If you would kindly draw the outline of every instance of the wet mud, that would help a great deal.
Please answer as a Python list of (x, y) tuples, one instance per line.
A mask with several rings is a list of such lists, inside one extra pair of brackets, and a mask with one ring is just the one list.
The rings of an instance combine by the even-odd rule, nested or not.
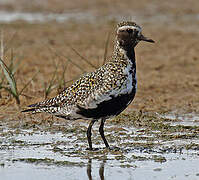
[[(152, 179), (155, 177), (165, 179), (197, 179), (199, 171), (198, 167), (199, 151), (199, 127), (193, 124), (186, 123), (182, 124), (183, 120), (178, 116), (178, 118), (168, 118), (168, 115), (134, 113), (123, 114), (112, 120), (107, 120), (105, 128), (105, 134), (112, 148), (111, 150), (106, 149), (98, 132), (99, 122), (94, 126), (92, 139), (94, 148), (94, 151), (87, 150), (87, 139), (86, 135), (87, 123), (84, 121), (78, 121), (72, 124), (65, 123), (61, 125), (54, 123), (50, 125), (45, 123), (36, 125), (35, 123), (31, 123), (27, 126), (15, 128), (11, 127), (1, 126), (0, 143), (1, 146), (0, 151), (1, 156), (0, 163), (1, 178), (6, 179), (11, 179), (14, 174), (17, 179), (22, 179), (28, 176), (32, 179), (45, 177), (47, 174), (51, 180), (59, 176), (62, 179), (121, 179), (124, 175), (126, 179), (145, 179), (146, 176)], [(197, 117), (195, 116), (190, 121)]]

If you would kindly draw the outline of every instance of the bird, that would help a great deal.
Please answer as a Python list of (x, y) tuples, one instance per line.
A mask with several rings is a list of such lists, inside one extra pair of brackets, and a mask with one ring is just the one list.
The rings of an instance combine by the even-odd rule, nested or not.
[(100, 121), (99, 132), (106, 148), (111, 149), (108, 142), (105, 137), (104, 132), (104, 127), (105, 121), (118, 115), (132, 102), (135, 96), (137, 88), (136, 70), (135, 47), (141, 41), (153, 43), (156, 41), (146, 37), (142, 33), (142, 28), (134, 22), (130, 21), (122, 21), (116, 25), (116, 31), (113, 54), (110, 59), (110, 60), (100, 67), (92, 72), (85, 73), (70, 86), (65, 88), (62, 92), (55, 97), (50, 99), (39, 102), (35, 104), (29, 105), (27, 109), (26, 109), (21, 112), (30, 112), (35, 113), (46, 112), (64, 119), (73, 121), (78, 119), (91, 120), (87, 129), (87, 138), (89, 147), (88, 150), (93, 150), (91, 138), (92, 134), (92, 126), (96, 121)]

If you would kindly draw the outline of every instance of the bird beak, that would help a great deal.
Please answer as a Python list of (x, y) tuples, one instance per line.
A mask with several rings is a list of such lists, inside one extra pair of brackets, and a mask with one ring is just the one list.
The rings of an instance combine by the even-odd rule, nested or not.
[(141, 41), (147, 41), (145, 42), (155, 43), (155, 41), (146, 37), (141, 34), (138, 39)]

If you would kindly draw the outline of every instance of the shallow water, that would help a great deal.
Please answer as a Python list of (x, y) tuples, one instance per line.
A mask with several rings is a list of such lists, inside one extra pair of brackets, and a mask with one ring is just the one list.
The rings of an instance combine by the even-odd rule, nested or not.
[(80, 13), (82, 12), (68, 13), (59, 14), (53, 13), (40, 13), (22, 12), (14, 12), (0, 11), (0, 22), (10, 23), (15, 21), (20, 20), (30, 23), (43, 23), (51, 21), (56, 21), (60, 23), (70, 20), (75, 20), (79, 21), (84, 20), (90, 21), (94, 19), (90, 13)]
[(149, 16), (150, 15), (145, 15), (144, 12), (136, 12), (126, 13), (114, 14), (110, 14), (105, 16), (101, 16), (93, 14), (92, 12), (86, 11), (83, 12), (77, 11), (61, 13), (42, 13), (38, 12), (38, 13), (14, 11), (13, 12), (7, 11), (0, 11), (0, 22), (5, 23), (9, 23), (14, 22), (19, 20), (24, 21), (28, 23), (44, 23), (54, 21), (61, 23), (71, 20), (79, 22), (86, 22), (95, 23), (97, 19), (98, 22), (106, 20), (115, 20), (119, 21), (126, 20), (130, 20), (132, 19), (137, 21), (141, 23), (152, 23), (152, 24), (157, 22), (161, 24), (176, 24), (176, 21), (188, 22), (190, 27), (189, 28), (190, 30), (191, 26), (190, 21), (198, 21), (199, 19), (199, 14), (185, 14), (182, 16), (177, 16), (177, 17), (171, 14), (167, 14), (159, 12), (153, 14)]
[(166, 163), (142, 162), (137, 162), (136, 165), (138, 167), (128, 167), (130, 168), (115, 166), (117, 165), (112, 165), (108, 162), (93, 160), (87, 162), (87, 165), (81, 167), (73, 166), (74, 167), (68, 166), (45, 166), (41, 164), (36, 165), (32, 164), (26, 164), (18, 162), (8, 168), (1, 168), (0, 171), (2, 179), (10, 180), (15, 179), (19, 179), (23, 180), (27, 179), (58, 179), (62, 180), (69, 179), (73, 180), (74, 179), (88, 179), (92, 177), (94, 179), (114, 179), (118, 180), (123, 179), (168, 179), (180, 179), (178, 180), (188, 179), (197, 180), (199, 175), (198, 174), (198, 164), (197, 160), (189, 158), (189, 160), (184, 160), (182, 159), (170, 161)]
[[(113, 179), (117, 180), (124, 179), (140, 179), (138, 180), (161, 179), (196, 180), (199, 179), (199, 139), (194, 137), (187, 139), (166, 140), (154, 138), (159, 131), (152, 131), (150, 134), (146, 133), (144, 128), (139, 128), (124, 126), (114, 128), (114, 125), (107, 124), (105, 130), (106, 136), (112, 147), (121, 147), (110, 150), (105, 150), (98, 133), (98, 126), (95, 126), (93, 132), (93, 146), (99, 148), (95, 151), (90, 151), (86, 150), (87, 146), (87, 142), (85, 130), (87, 125), (83, 123), (78, 127), (78, 131), (70, 130), (66, 133), (60, 132), (45, 131), (32, 129), (10, 129), (3, 125), (0, 130), (0, 172), (1, 176), (0, 179), (9, 180), (15, 179), (16, 180), (34, 179), (68, 179), (72, 180), (79, 179)], [(190, 144), (194, 145), (190, 148), (185, 147)], [(179, 134), (182, 132), (175, 132)], [(138, 137), (141, 139), (136, 139)]]
[(175, 121), (171, 123), (174, 125), (178, 125), (191, 126), (198, 126), (199, 124), (199, 114), (192, 113), (182, 114), (177, 113), (173, 112), (163, 115), (161, 115), (161, 117), (173, 120)]

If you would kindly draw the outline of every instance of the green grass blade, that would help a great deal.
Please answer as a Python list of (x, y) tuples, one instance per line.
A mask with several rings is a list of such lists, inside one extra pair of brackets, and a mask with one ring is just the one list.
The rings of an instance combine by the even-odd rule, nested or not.
[(64, 59), (66, 59), (72, 64), (79, 69), (84, 73), (86, 73), (86, 72), (81, 66), (74, 62), (69, 58), (64, 55), (60, 52), (58, 52), (58, 51), (53, 49), (49, 47), (48, 49), (55, 54), (58, 58), (66, 60)]
[[(10, 63), (8, 67), (9, 71), (12, 72), (13, 76), (15, 74), (18, 68), (21, 63), (22, 62), (18, 60), (17, 62), (14, 63), (14, 61), (16, 61), (16, 56), (14, 56), (14, 53), (12, 48), (11, 50), (10, 59)], [(18, 56), (18, 59), (23, 59), (23, 56)]]
[(11, 93), (12, 93), (14, 97), (18, 97), (18, 95), (16, 83), (15, 78), (14, 79), (13, 75), (9, 70), (9, 69), (3, 61), (4, 60), (0, 59), (0, 64), (4, 73), (5, 76), (10, 86)]
[(84, 57), (75, 49), (69, 45), (68, 45), (71, 49), (71, 50), (77, 54), (80, 58), (92, 67), (92, 68), (97, 69), (97, 67), (93, 64), (90, 62)]
[(18, 105), (19, 103), (20, 105), (20, 100), (18, 95), (14, 94), (13, 93), (10, 88), (4, 87), (3, 85), (3, 88), (9, 92), (11, 94), (12, 94), (15, 99)]
[(49, 85), (44, 84), (46, 85), (44, 86), (45, 90), (44, 94), (45, 92), (45, 98), (47, 98), (50, 93), (57, 85), (55, 85), (55, 81), (57, 73), (58, 65), (57, 66), (55, 62), (55, 70), (51, 79)]
[(13, 41), (15, 38), (17, 34), (17, 32), (14, 32), (13, 34), (7, 42), (5, 43), (4, 48), (4, 53), (5, 55), (8, 50), (9, 50), (13, 43)]
[(65, 75), (68, 65), (68, 61), (64, 64), (62, 61), (62, 65), (63, 69), (61, 77), (58, 79), (58, 91), (63, 89), (64, 86), (65, 88)]
[(39, 71), (37, 71), (34, 75), (24, 86), (19, 93), (20, 96), (22, 93), (27, 87), (36, 76), (37, 75)]

